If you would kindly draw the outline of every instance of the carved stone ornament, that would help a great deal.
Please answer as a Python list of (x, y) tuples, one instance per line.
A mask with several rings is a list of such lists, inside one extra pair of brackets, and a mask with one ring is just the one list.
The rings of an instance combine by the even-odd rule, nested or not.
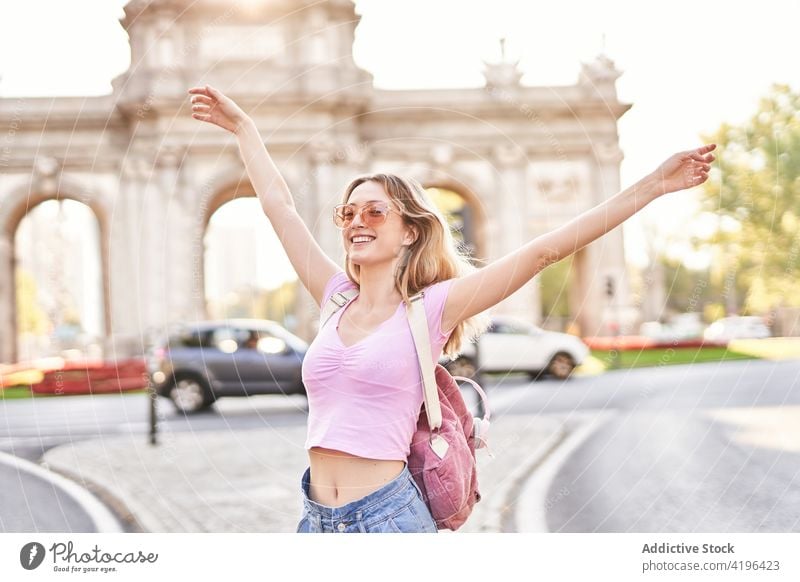
[(622, 72), (617, 69), (613, 61), (604, 54), (599, 54), (594, 61), (587, 63), (583, 63), (580, 78), (581, 84), (612, 84), (621, 76)]
[(515, 144), (500, 144), (493, 149), (493, 156), (495, 161), (498, 165), (505, 166), (516, 165), (522, 163), (526, 157), (523, 148)]
[(36, 158), (34, 165), (34, 172), (39, 177), (44, 177), (48, 178), (53, 177), (60, 171), (60, 163), (55, 157), (49, 156), (42, 156)]

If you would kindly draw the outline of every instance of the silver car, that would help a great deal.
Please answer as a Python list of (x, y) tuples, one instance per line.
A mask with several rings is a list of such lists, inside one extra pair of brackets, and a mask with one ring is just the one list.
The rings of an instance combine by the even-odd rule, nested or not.
[(219, 396), (246, 396), (258, 394), (306, 394), (301, 377), (301, 365), (308, 347), (304, 341), (273, 321), (254, 319), (230, 319), (226, 320), (198, 322), (181, 326), (157, 343), (147, 354), (148, 369), (157, 393), (170, 399), (181, 413), (193, 413), (209, 407)]

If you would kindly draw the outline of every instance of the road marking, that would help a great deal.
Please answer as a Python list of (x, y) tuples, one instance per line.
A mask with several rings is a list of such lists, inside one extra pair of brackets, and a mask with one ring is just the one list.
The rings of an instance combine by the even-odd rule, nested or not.
[(117, 520), (104, 504), (85, 489), (81, 487), (76, 483), (46, 469), (34, 463), (0, 451), (0, 461), (15, 468), (19, 471), (23, 471), (49, 482), (55, 487), (59, 488), (76, 501), (92, 520), (98, 533), (122, 533), (123, 530)]
[(548, 533), (546, 518), (548, 490), (555, 477), (572, 453), (597, 430), (612, 418), (616, 413), (611, 411), (602, 411), (570, 433), (561, 446), (548, 456), (527, 482), (523, 485), (520, 495), (515, 516), (517, 531), (521, 533)]

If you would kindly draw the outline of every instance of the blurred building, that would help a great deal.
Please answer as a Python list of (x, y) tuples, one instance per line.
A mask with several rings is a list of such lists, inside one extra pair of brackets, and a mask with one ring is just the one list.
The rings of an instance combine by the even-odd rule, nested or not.
[[(205, 82), (221, 88), (253, 116), (296, 198), (297, 207), (323, 248), (341, 264), (344, 252), (329, 213), (348, 181), (362, 172), (398, 172), (464, 201), (457, 213), (466, 239), (477, 259), (494, 260), (616, 193), (620, 189), (617, 120), (631, 106), (618, 101), (614, 83), (620, 74), (605, 55), (583, 65), (574, 86), (522, 87), (516, 62), (486, 63), (484, 88), (436, 90), (382, 90), (374, 88), (371, 75), (353, 62), (352, 45), (359, 18), (349, 0), (229, 3), (221, 0), (132, 0), (120, 22), (129, 34), (132, 60), (128, 71), (113, 81), (113, 94), (101, 97), (0, 99), (0, 129), (6, 137), (0, 163), (0, 361), (14, 360), (18, 352), (14, 289), (15, 233), (24, 215), (47, 199), (68, 198), (87, 204), (98, 218), (105, 347), (135, 354), (141, 347), (142, 334), (176, 321), (206, 317), (204, 237), (211, 215), (230, 199), (253, 194), (234, 142), (225, 132), (192, 119), (186, 89)], [(610, 333), (609, 319), (628, 306), (622, 232), (619, 228), (576, 254), (569, 289), (570, 311), (583, 335)], [(542, 317), (537, 282), (532, 281), (495, 309), (536, 322)], [(318, 308), (303, 288), (295, 313), (298, 335), (313, 337)]]

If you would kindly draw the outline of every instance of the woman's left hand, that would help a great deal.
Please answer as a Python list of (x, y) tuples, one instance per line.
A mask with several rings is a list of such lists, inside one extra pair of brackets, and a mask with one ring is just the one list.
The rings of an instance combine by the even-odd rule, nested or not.
[(708, 178), (711, 163), (716, 157), (710, 153), (716, 148), (716, 144), (709, 144), (699, 148), (674, 154), (656, 169), (651, 176), (655, 182), (658, 196), (665, 194), (697, 186), (705, 182)]

